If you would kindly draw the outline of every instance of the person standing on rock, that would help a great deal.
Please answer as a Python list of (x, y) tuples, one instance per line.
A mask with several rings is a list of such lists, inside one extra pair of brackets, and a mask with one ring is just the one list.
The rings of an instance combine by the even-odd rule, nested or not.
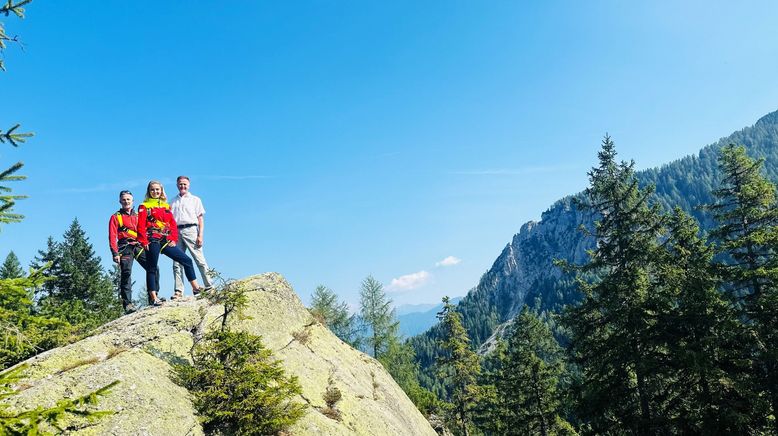
[[(205, 210), (200, 198), (189, 192), (190, 180), (188, 176), (178, 176), (177, 183), (179, 193), (170, 204), (171, 210), (177, 223), (181, 250), (185, 253), (189, 251), (200, 272), (205, 287), (211, 287), (212, 283), (209, 274), (209, 268), (202, 249), (203, 245), (204, 219)], [(175, 284), (173, 299), (182, 297), (184, 287), (182, 266), (178, 263), (173, 263), (173, 269)]]
[[(183, 265), (185, 274), (196, 296), (202, 290), (197, 282), (192, 260), (177, 246), (179, 235), (176, 222), (171, 212), (163, 187), (160, 182), (152, 180), (148, 183), (145, 200), (138, 208), (138, 240), (147, 252), (148, 265), (157, 266), (160, 253)], [(150, 300), (154, 306), (161, 306), (163, 300), (158, 297), (159, 288), (157, 277), (158, 268), (148, 268), (146, 278), (147, 288)], [(205, 289), (211, 288), (207, 285)]]
[[(146, 253), (138, 241), (137, 225), (138, 217), (133, 207), (133, 196), (130, 191), (124, 190), (119, 193), (120, 209), (109, 218), (109, 243), (113, 261), (119, 265), (120, 273), (119, 295), (126, 315), (137, 310), (132, 301), (132, 285), (131, 274), (133, 262), (136, 258), (140, 264), (146, 271), (148, 267)], [(158, 271), (156, 271), (156, 285), (159, 289)]]

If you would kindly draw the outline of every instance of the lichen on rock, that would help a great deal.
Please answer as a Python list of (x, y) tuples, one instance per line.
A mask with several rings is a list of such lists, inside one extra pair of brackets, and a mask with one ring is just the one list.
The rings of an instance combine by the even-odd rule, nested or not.
[[(167, 303), (161, 308), (148, 308), (116, 320), (97, 329), (93, 335), (73, 344), (45, 352), (27, 361), (28, 369), (21, 383), (25, 388), (13, 398), (12, 406), (19, 408), (53, 405), (59, 399), (83, 395), (117, 380), (119, 384), (100, 400), (99, 409), (115, 412), (92, 424), (75, 419), (67, 424), (74, 434), (119, 435), (198, 435), (203, 433), (187, 391), (173, 381), (172, 364), (191, 361), (189, 355), (196, 333), (216, 328), (222, 307), (199, 300), (189, 299)], [(262, 336), (264, 345), (282, 362), (287, 374), (297, 376), (304, 392), (295, 400), (311, 405), (305, 416), (288, 431), (292, 435), (345, 435), (433, 435), (437, 434), (379, 362), (345, 344), (325, 327), (315, 321), (284, 278), (276, 273), (267, 273), (242, 280), (249, 289), (245, 318), (231, 322), (231, 328)], [(324, 393), (336, 385), (341, 396), (336, 404), (341, 419), (335, 420), (320, 411), (327, 409)]]

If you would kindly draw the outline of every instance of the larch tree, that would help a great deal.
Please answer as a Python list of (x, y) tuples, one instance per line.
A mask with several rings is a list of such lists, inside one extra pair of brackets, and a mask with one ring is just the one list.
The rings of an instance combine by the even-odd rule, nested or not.
[(399, 339), (399, 323), (396, 319), (395, 312), (392, 306), (392, 300), (387, 297), (383, 289), (383, 285), (369, 275), (361, 284), (360, 295), (360, 310), (361, 320), (369, 330), (368, 334), (365, 340), (367, 346), (373, 357), (378, 358), (387, 350), (391, 342)]

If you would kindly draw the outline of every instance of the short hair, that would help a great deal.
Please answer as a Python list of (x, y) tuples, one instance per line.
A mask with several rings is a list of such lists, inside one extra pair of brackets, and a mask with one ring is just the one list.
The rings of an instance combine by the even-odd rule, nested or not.
[(148, 183), (144, 202), (150, 199), (151, 199), (150, 192), (152, 185), (159, 185), (161, 189), (161, 193), (160, 197), (163, 201), (167, 201), (167, 198), (165, 192), (164, 187), (159, 181), (153, 180)]
[(190, 178), (188, 176), (180, 175), (182, 176), (178, 176), (176, 180), (176, 184), (178, 184), (179, 183), (181, 179), (187, 179), (185, 180), (190, 181)]
[(123, 195), (128, 195), (133, 196), (132, 192), (131, 192), (128, 190), (121, 190), (119, 194), (119, 198), (120, 200)]

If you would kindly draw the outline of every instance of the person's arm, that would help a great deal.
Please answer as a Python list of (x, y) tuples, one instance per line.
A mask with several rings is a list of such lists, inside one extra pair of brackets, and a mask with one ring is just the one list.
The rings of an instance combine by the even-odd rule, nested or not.
[(140, 244), (145, 248), (143, 249), (148, 249), (147, 224), (147, 210), (145, 206), (141, 205), (138, 209), (138, 222), (137, 220), (138, 235), (137, 239)]
[(111, 215), (111, 217), (109, 220), (109, 245), (111, 250), (112, 256), (114, 262), (119, 263), (120, 259), (120, 255), (118, 251), (118, 245), (117, 241), (118, 237), (118, 222), (115, 215)]
[(201, 199), (198, 197), (196, 197), (197, 200), (195, 208), (195, 214), (197, 215), (198, 225), (198, 234), (195, 243), (196, 248), (199, 248), (203, 246), (204, 224), (204, 218), (205, 210), (202, 203)]
[(198, 214), (198, 234), (196, 240), (196, 245), (195, 243), (196, 248), (199, 248), (203, 246), (204, 221), (204, 217), (201, 213), (199, 216)]

